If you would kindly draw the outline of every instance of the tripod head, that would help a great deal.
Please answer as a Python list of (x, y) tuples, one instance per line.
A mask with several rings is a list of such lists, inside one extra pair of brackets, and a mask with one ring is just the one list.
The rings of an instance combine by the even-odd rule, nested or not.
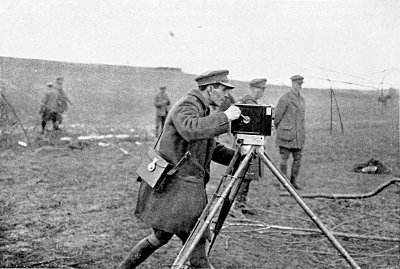
[(265, 136), (259, 135), (254, 135), (240, 134), (236, 134), (235, 138), (236, 142), (236, 144), (246, 145), (263, 146), (265, 142)]

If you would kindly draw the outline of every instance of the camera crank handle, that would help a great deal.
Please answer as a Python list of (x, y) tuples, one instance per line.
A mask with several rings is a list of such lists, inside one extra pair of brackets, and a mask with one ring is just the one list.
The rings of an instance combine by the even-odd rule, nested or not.
[(242, 114), (239, 115), (243, 118), (243, 122), (246, 124), (248, 124), (250, 121), (250, 117), (248, 116), (246, 116)]

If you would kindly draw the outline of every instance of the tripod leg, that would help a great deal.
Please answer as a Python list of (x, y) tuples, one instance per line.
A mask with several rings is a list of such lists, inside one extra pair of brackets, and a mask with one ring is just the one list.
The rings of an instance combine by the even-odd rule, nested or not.
[(227, 200), (225, 200), (221, 208), (220, 213), (216, 222), (213, 229), (211, 230), (212, 234), (211, 240), (207, 250), (207, 256), (209, 256), (212, 248), (220, 231), (227, 216), (233, 203), (233, 201)]
[[(251, 163), (251, 157), (242, 171), (241, 174), (237, 174), (236, 182), (232, 187), (230, 192), (227, 197), (224, 201), (222, 205), (216, 222), (212, 230), (212, 235), (209, 246), (207, 251), (207, 255), (209, 255), (217, 237), (219, 233), (223, 226), (223, 224), (227, 217), (229, 213), (237, 195), (238, 195), (240, 190), (243, 183), (243, 178), (246, 174), (249, 167)], [(239, 157), (240, 157), (239, 150), (240, 152), (241, 142), (237, 148), (236, 147), (236, 152), (237, 156), (233, 158), (229, 166), (226, 171), (225, 175), (231, 175), (235, 173), (241, 163)], [(222, 178), (219, 188), (222, 184), (223, 180)]]
[(288, 182), (288, 181), (282, 173), (274, 164), (268, 154), (264, 151), (262, 147), (257, 147), (256, 153), (260, 158), (277, 178), (281, 182), (291, 195), (302, 208), (311, 219), (324, 234), (328, 239), (340, 253), (351, 266), (353, 268), (360, 268), (354, 260), (338, 241), (336, 239), (333, 235), (317, 217), (305, 203), (302, 199)]
[[(224, 201), (222, 205), (220, 210), (219, 215), (212, 230), (212, 235), (209, 246), (207, 252), (208, 256), (216, 239), (223, 225), (223, 223), (228, 215), (234, 201), (235, 200), (228, 197), (231, 197), (233, 192), (237, 193), (237, 191), (240, 187), (242, 178), (238, 177), (235, 186), (233, 186), (231, 191), (228, 196)], [(220, 196), (221, 189), (224, 184), (224, 179), (227, 175), (232, 176), (240, 164), (240, 145), (236, 149), (235, 154), (225, 172), (225, 174), (221, 180), (217, 189), (213, 195), (213, 198)], [(248, 166), (244, 172), (246, 173)]]
[(250, 163), (251, 162), (247, 162), (247, 165), (242, 172), (242, 173), (237, 179), (236, 177), (236, 182), (232, 187), (232, 188), (229, 194), (228, 192), (228, 197), (224, 200), (222, 205), (220, 211), (219, 215), (215, 224), (212, 231), (212, 236), (207, 252), (208, 256), (209, 255), (216, 239), (219, 233), (223, 226), (223, 224), (227, 217), (235, 200), (235, 199), (239, 192), (244, 177), (249, 167)]
[(208, 203), (202, 214), (198, 220), (195, 226), (184, 245), (181, 249), (171, 268), (176, 269), (180, 269), (188, 258), (194, 248), (202, 237), (205, 231), (209, 225), (212, 219), (217, 213), (220, 208), (223, 204), (226, 199), (230, 196), (232, 189), (240, 176), (243, 175), (243, 171), (247, 168), (249, 162), (253, 155), (254, 151), (254, 147), (253, 146), (240, 164), (234, 175), (230, 177), (228, 184), (225, 188), (221, 190), (220, 195), (213, 200)]

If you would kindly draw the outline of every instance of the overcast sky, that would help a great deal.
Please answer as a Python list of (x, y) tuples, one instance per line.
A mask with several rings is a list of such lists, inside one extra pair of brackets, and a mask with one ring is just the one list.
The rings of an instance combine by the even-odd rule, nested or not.
[[(248, 80), (258, 77), (267, 77), (269, 83), (289, 85), (289, 76), (299, 73), (306, 77), (304, 86), (311, 87), (341, 88), (352, 87), (379, 88), (400, 87), (400, 0), (354, 1), (326, 1), (186, 0), (134, 0), (130, 1), (104, 0), (29, 0), (25, 1), (11, 0), (0, 0), (0, 55), (4, 56), (86, 63), (97, 63), (152, 67), (180, 67), (184, 72), (196, 74), (213, 69), (229, 69), (231, 79)], [(332, 80), (330, 85), (326, 78)]]

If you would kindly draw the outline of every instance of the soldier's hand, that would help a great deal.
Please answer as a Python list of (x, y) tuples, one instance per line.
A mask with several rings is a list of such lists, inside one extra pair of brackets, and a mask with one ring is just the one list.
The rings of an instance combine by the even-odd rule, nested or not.
[(230, 121), (234, 120), (239, 118), (241, 114), (241, 112), (239, 108), (239, 107), (233, 105), (231, 106), (225, 111), (224, 112), (227, 116)]

